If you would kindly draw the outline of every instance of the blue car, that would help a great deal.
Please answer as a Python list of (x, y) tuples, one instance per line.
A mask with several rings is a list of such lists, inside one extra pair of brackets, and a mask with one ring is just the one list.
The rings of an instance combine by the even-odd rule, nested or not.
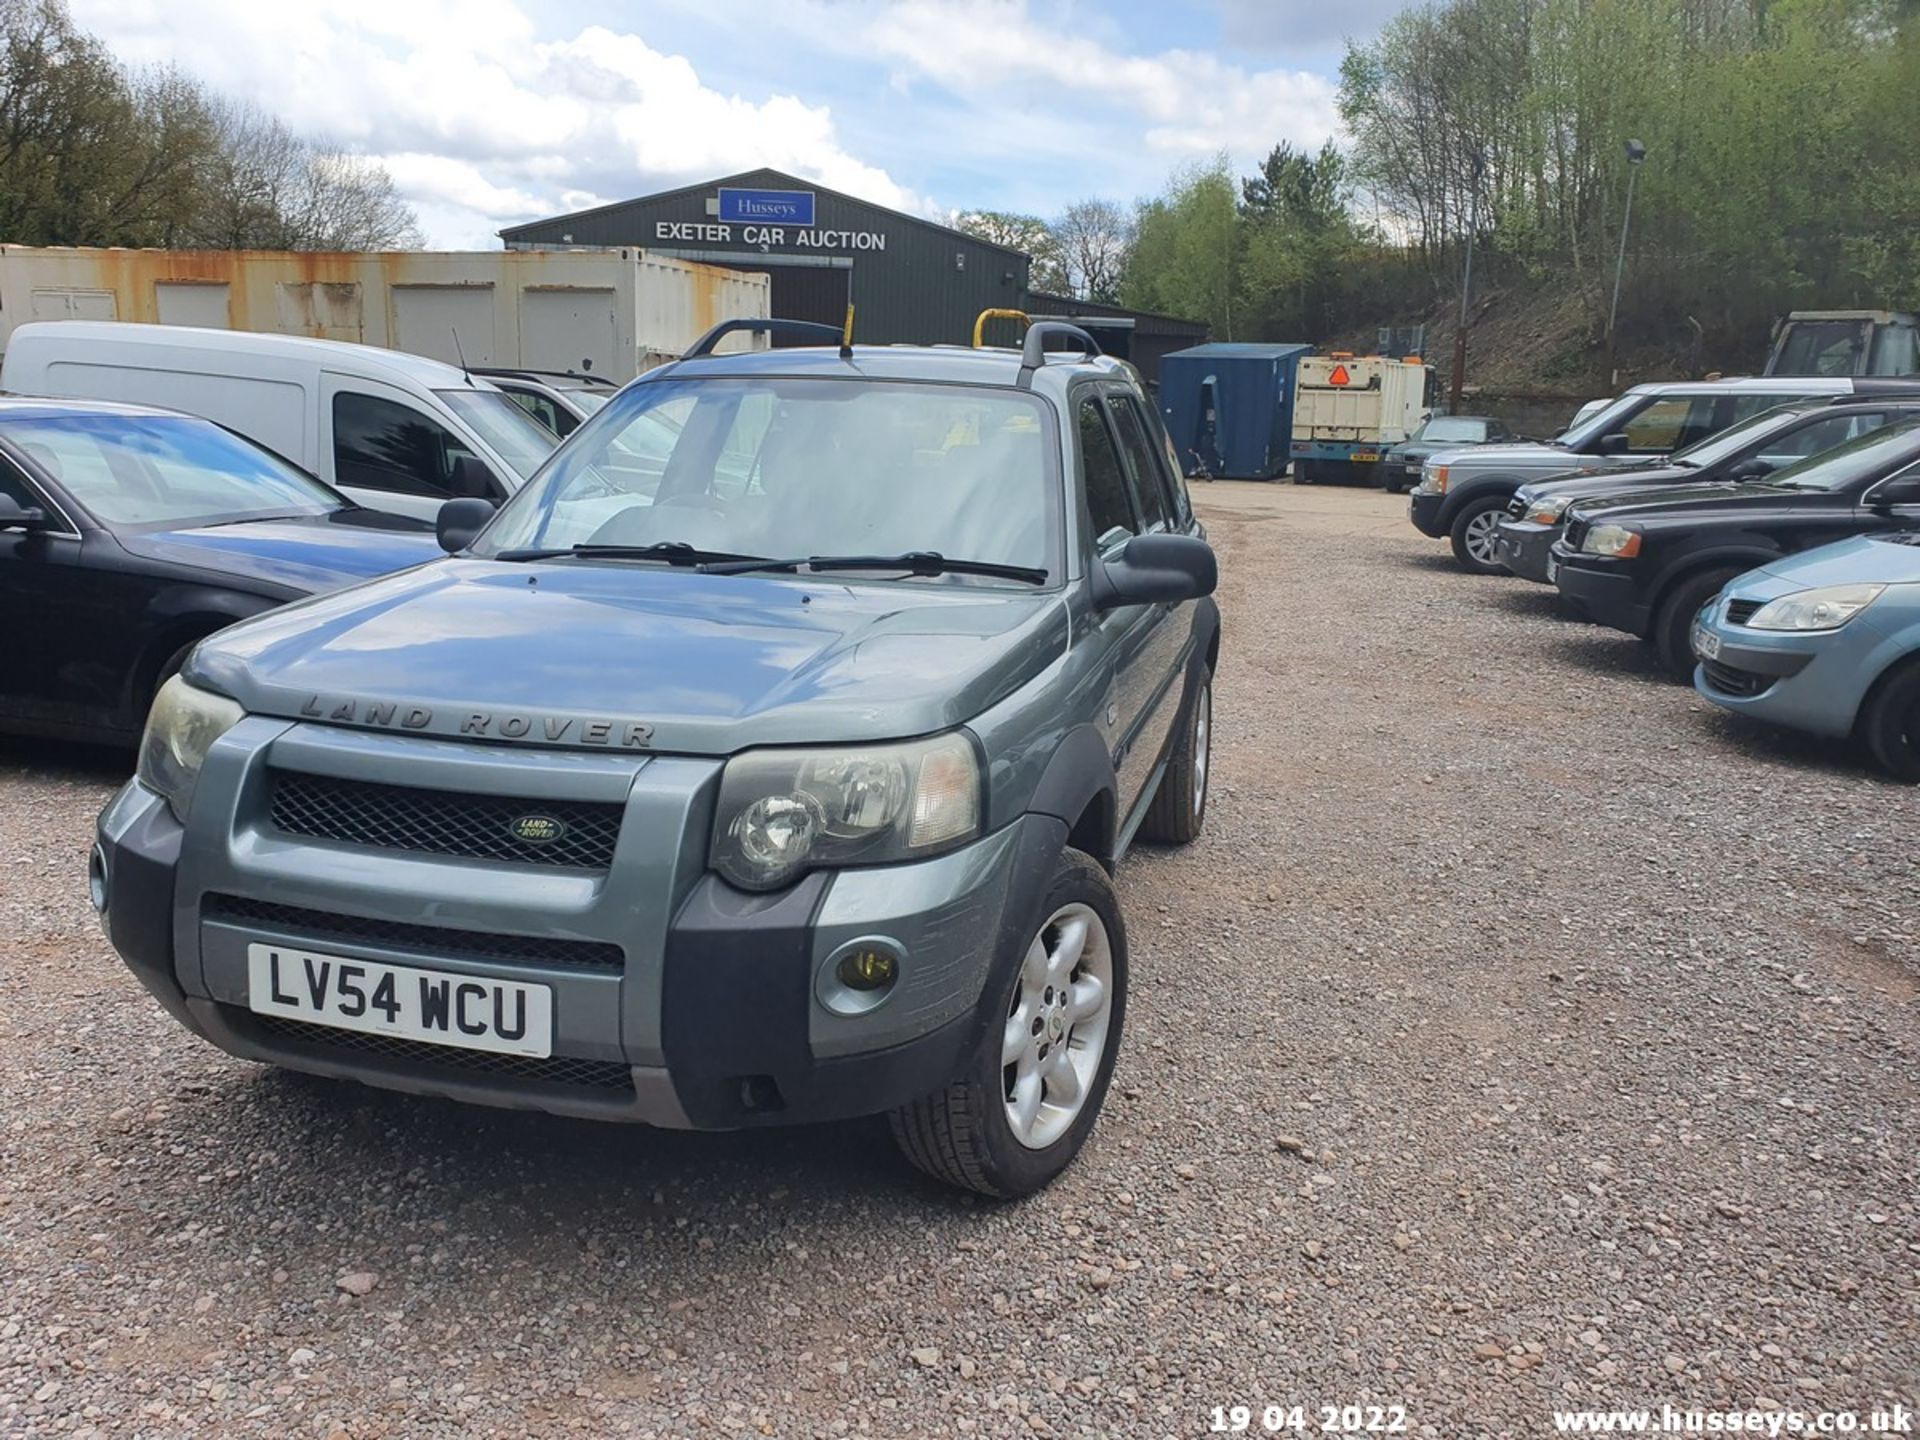
[(1775, 561), (1733, 579), (1699, 614), (1692, 631), (1698, 693), (1722, 708), (1791, 728), (1835, 737), (1858, 736), (1881, 767), (1906, 782), (1920, 782), (1920, 532), (1906, 531), (1858, 537)]
[(438, 558), (440, 552), (430, 523), (368, 510), (272, 453), (206, 420), (155, 409), (102, 402), (0, 398), (0, 690), (0, 732), (121, 744), (137, 740), (153, 696), (198, 640), (229, 624), (286, 603)]

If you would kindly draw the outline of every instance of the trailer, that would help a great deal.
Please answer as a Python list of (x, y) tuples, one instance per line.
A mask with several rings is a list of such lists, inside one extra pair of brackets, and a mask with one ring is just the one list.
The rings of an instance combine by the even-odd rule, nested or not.
[[(700, 263), (632, 248), (585, 251), (381, 252), (212, 251), (22, 247), (0, 245), (0, 354), (15, 327), (33, 320), (118, 320), (295, 335), (376, 345), (458, 364), (588, 373), (620, 382), (680, 354), (711, 326), (728, 318), (762, 318), (770, 315), (770, 282), (765, 274)], [(743, 334), (730, 340), (739, 349), (752, 342)]]
[(1406, 440), (1430, 414), (1434, 372), (1417, 357), (1394, 359), (1378, 356), (1357, 357), (1336, 351), (1328, 356), (1305, 357), (1299, 362), (1292, 432), (1291, 454), (1295, 484), (1328, 482), (1375, 483), (1375, 469), (1387, 449)]

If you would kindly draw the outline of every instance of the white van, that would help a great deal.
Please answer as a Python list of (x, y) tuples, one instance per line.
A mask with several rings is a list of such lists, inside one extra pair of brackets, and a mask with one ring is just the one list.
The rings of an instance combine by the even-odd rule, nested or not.
[(0, 367), (0, 390), (30, 396), (121, 401), (170, 408), (216, 421), (302, 466), (369, 508), (432, 519), (445, 499), (464, 497), (503, 501), (536, 470), (559, 441), (514, 400), (485, 380), (438, 361), (377, 347), (312, 338), (133, 323), (58, 321), (23, 324), (13, 332)]

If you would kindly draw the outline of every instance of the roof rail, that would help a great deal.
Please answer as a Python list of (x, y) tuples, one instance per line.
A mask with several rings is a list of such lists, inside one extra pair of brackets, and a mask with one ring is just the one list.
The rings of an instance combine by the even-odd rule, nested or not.
[(1090, 358), (1100, 356), (1104, 353), (1096, 340), (1086, 331), (1078, 326), (1058, 321), (1042, 321), (1031, 323), (1025, 335), (1020, 372), (1016, 383), (1019, 388), (1030, 388), (1032, 374), (1045, 363), (1046, 340), (1051, 336), (1074, 339), (1081, 343), (1083, 354)]
[(718, 343), (728, 335), (745, 331), (819, 340), (840, 346), (843, 358), (849, 358), (849, 348), (843, 344), (843, 329), (832, 325), (789, 318), (735, 318), (718, 323), (696, 340), (680, 359), (687, 360), (704, 357), (713, 354)]

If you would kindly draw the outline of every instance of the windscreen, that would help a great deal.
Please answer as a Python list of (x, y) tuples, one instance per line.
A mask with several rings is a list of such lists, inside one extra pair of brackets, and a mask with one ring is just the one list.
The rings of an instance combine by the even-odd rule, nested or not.
[(1482, 442), (1485, 437), (1485, 421), (1460, 417), (1435, 417), (1425, 422), (1415, 438), (1424, 441), (1474, 443)]
[(346, 504), (335, 491), (264, 450), (207, 421), (185, 416), (88, 414), (0, 420), (0, 436), (13, 444), (98, 520), (107, 526), (186, 525), (270, 515), (325, 514)]
[(1781, 468), (1766, 480), (1771, 485), (1804, 490), (1835, 491), (1874, 477), (1905, 460), (1920, 458), (1920, 418), (1899, 420), (1842, 445)]
[(1021, 392), (951, 385), (778, 378), (665, 380), (629, 387), (579, 430), (541, 476), (512, 500), (474, 548), (483, 555), (524, 547), (675, 544), (755, 556), (889, 555), (928, 550), (953, 558), (1054, 570), (1060, 526), (1049, 411), (1039, 399)]
[(524, 480), (531, 477), (558, 445), (559, 438), (501, 390), (446, 390), (435, 392)]
[(1777, 408), (1762, 412), (1672, 454), (1670, 463), (1696, 468), (1714, 465), (1729, 457), (1737, 455), (1763, 441), (1771, 433), (1793, 422), (1800, 411), (1789, 408)]
[(1862, 360), (1870, 328), (1864, 320), (1791, 321), (1769, 367), (1769, 374), (1793, 376), (1852, 376), (1863, 372)]
[(1624, 429), (1627, 420), (1652, 401), (1654, 396), (1630, 392), (1617, 398), (1582, 421), (1577, 422), (1556, 439), (1554, 443), (1578, 450), (1603, 435)]

